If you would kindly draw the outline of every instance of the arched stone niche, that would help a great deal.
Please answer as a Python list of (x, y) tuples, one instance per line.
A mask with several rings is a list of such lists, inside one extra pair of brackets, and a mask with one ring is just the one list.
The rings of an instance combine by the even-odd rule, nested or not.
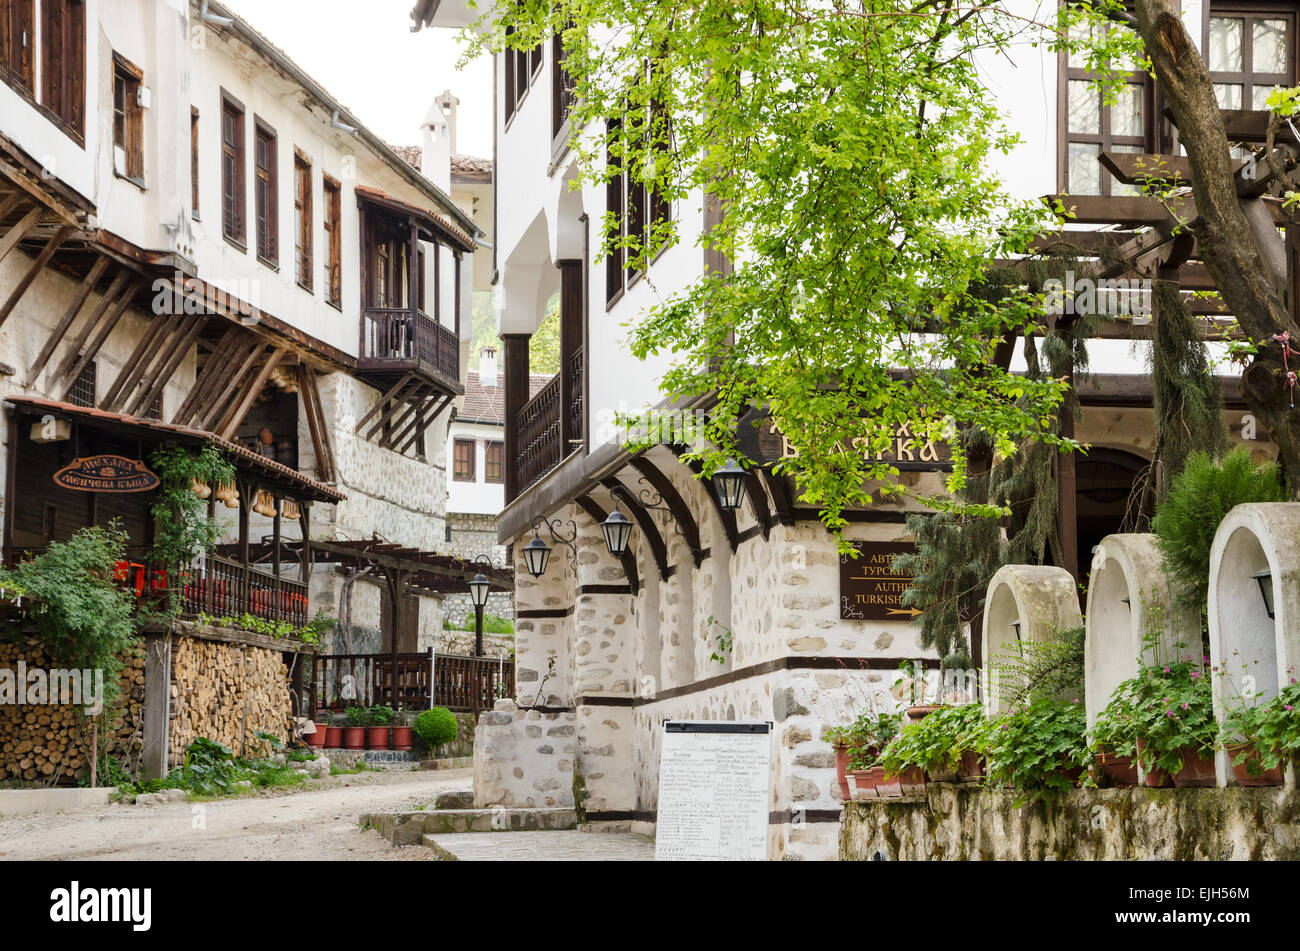
[[(1115, 534), (1104, 537), (1093, 553), (1087, 602), (1085, 648), (1085, 703), (1088, 729), (1092, 728), (1118, 684), (1134, 676), (1141, 661), (1151, 664), (1201, 652), (1200, 619), (1196, 609), (1178, 605), (1176, 593), (1163, 569), (1162, 558), (1152, 534)], [(1149, 648), (1144, 644), (1149, 632), (1158, 631), (1159, 637)], [(1151, 655), (1143, 658), (1144, 649)]]
[[(1210, 554), (1208, 613), (1211, 658), (1223, 674), (1212, 679), (1215, 714), (1221, 723), (1232, 705), (1249, 692), (1262, 694), (1258, 702), (1268, 702), (1295, 674), (1288, 669), (1300, 663), (1300, 544), (1300, 503), (1250, 503), (1236, 506), (1227, 514), (1216, 531)], [(1265, 582), (1272, 595), (1274, 617), (1270, 619), (1257, 573), (1268, 572)], [(1219, 785), (1224, 785), (1230, 772), (1227, 754), (1221, 752), (1218, 757)], [(1288, 783), (1295, 782), (1289, 768)]]
[(984, 703), (986, 714), (996, 714), (1008, 706), (1000, 697), (994, 667), (995, 658), (1015, 652), (1018, 642), (1043, 642), (1055, 639), (1058, 631), (1081, 627), (1083, 623), (1073, 577), (1064, 569), (1051, 566), (1008, 564), (999, 569), (990, 581), (986, 597), (981, 640), (984, 669)]

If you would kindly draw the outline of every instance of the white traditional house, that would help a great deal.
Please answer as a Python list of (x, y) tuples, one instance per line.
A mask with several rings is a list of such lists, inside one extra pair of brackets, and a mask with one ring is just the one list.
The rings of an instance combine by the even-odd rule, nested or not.
[[(452, 403), (463, 391), (462, 316), (469, 314), (478, 226), (448, 194), (450, 152), (446, 117), (432, 110), (424, 129), (442, 168), (414, 169), (276, 46), (216, 0), (0, 0), (0, 394), (9, 423), (5, 445), (4, 551), (10, 559), (113, 517), (122, 517), (134, 549), (146, 552), (154, 535), (146, 495), (70, 489), (52, 476), (75, 459), (106, 452), (143, 463), (158, 444), (217, 445), (240, 467), (237, 484), (213, 510), (228, 528), (224, 544), (193, 568), (181, 612), (305, 623), (317, 609), (350, 614), (352, 650), (410, 654), (431, 645), (441, 626), (441, 594), (461, 589), (471, 573), (443, 554), (447, 486), (441, 468)], [(391, 700), (411, 700), (418, 684), (383, 674)], [(32, 422), (51, 422), (48, 438)]]
[[(505, 507), (498, 521), (498, 540), (514, 549), (519, 702), (575, 724), (578, 738), (571, 772), (581, 778), (587, 820), (649, 828), (656, 816), (659, 725), (665, 718), (774, 721), (775, 728), (769, 851), (772, 858), (823, 858), (835, 854), (839, 810), (831, 752), (819, 730), (852, 714), (853, 683), (885, 682), (903, 660), (939, 661), (920, 648), (910, 614), (842, 561), (815, 508), (801, 503), (789, 482), (770, 471), (781, 442), (757, 447), (739, 511), (728, 510), (669, 442), (637, 453), (623, 447), (613, 414), (665, 405), (657, 384), (670, 356), (637, 361), (623, 344), (624, 326), (711, 266), (697, 239), (706, 226), (706, 203), (697, 194), (670, 205), (650, 201), (624, 178), (607, 187), (568, 187), (575, 176), (558, 43), (544, 43), (534, 50), (496, 55), (496, 218), (494, 236), (504, 388)], [(1135, 73), (1117, 105), (1103, 106), (1093, 76), (1065, 56), (1025, 42), (983, 64), (1019, 144), (997, 171), (1027, 198), (1069, 192), (1082, 242), (1124, 241), (1168, 220), (1155, 200), (1134, 196), (1126, 153), (1174, 152), (1174, 134), (1147, 76)], [(1082, 412), (1075, 435), (1093, 449), (1059, 464), (1067, 568), (1083, 581), (1093, 545), (1120, 526), (1133, 484), (1154, 450), (1152, 390), (1143, 355), (1151, 329), (1140, 321), (1121, 321), (1091, 346), (1094, 381), (1080, 384)], [(1186, 23), (1206, 51), (1226, 108), (1259, 102), (1268, 89), (1296, 82), (1297, 10), (1293, 3), (1265, 9), (1224, 0), (1187, 4)], [(642, 273), (630, 272), (618, 256), (598, 258), (598, 224), (609, 211), (640, 231), (628, 214), (673, 216), (682, 236)], [(561, 793), (538, 794), (556, 763), (539, 753), (477, 778), (477, 805), (567, 802)], [(846, 536), (880, 559), (911, 546), (903, 521), (913, 502), (889, 502), (848, 514)], [(529, 384), (528, 344), (555, 293), (561, 300), (561, 372), (538, 392)], [(417, 27), (464, 27), (479, 15), (466, 0), (421, 0), (411, 13)], [(922, 490), (939, 490), (945, 466), (940, 446), (912, 446), (900, 435), (900, 446), (919, 457), (910, 475)], [(628, 554), (610, 556), (600, 526), (616, 506), (636, 522)], [(521, 550), (536, 536), (553, 550), (542, 577), (530, 577)], [(1234, 382), (1223, 381), (1233, 439), (1241, 439), (1244, 409)], [(1203, 266), (1179, 261), (1184, 290), (1208, 289)], [(1019, 0), (1011, 5), (1032, 18), (1038, 6)], [(1230, 114), (1234, 129), (1245, 129), (1250, 117)], [(1019, 344), (1010, 366), (1024, 366)]]

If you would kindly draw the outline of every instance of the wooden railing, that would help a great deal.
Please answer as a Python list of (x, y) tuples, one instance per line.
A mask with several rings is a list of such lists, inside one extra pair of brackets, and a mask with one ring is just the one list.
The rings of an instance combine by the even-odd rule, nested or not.
[(290, 622), (297, 626), (306, 625), (308, 618), (308, 595), (306, 585), (300, 582), (281, 578), (225, 558), (209, 555), (203, 566), (183, 569), (179, 579), (180, 613), (194, 615), (202, 613), (217, 617), (229, 616), (234, 617), (246, 613), (265, 620)]
[(459, 337), (453, 332), (419, 310), (385, 308), (369, 308), (363, 314), (362, 359), (401, 363), (419, 363), (432, 368), (448, 379), (455, 380), (459, 379)]
[(339, 712), (350, 706), (388, 705), (394, 708), (423, 709), (438, 705), (457, 712), (476, 712), (491, 708), (497, 697), (514, 697), (514, 661), (495, 658), (437, 654), (431, 648), (422, 653), (396, 653), (396, 688), (393, 679), (394, 657), (392, 653), (314, 655), (311, 685), (311, 715), (324, 711)]
[[(568, 402), (568, 432), (570, 440), (582, 440), (584, 433), (584, 351), (582, 346), (578, 346), (571, 355), (568, 362), (570, 392)], [(562, 447), (562, 453), (566, 454), (575, 447), (571, 443)]]
[(520, 491), (529, 487), (558, 465), (566, 453), (562, 444), (561, 421), (562, 401), (561, 378), (558, 374), (519, 410), (514, 422), (517, 452), (514, 462), (518, 475)]

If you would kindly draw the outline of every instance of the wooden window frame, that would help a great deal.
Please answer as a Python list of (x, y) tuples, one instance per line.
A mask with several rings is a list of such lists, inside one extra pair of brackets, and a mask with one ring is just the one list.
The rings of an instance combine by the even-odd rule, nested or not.
[[(36, 7), (35, 0), (4, 0), (0, 13), (4, 20), (0, 27), (0, 70), (6, 83), (29, 102), (35, 103), (35, 46), (36, 32), (35, 15)], [(14, 37), (25, 33), (27, 37), (27, 42), (15, 44)]]
[[(504, 484), (505, 467), (504, 462), (504, 442), (500, 440), (487, 440), (484, 444), (485, 451), (484, 470), (484, 480), (486, 484)], [(493, 455), (494, 449), (497, 455), (495, 462), (497, 471), (494, 478), (493, 469), (494, 464)]]
[[(605, 296), (607, 309), (620, 299), (625, 289), (625, 266), (626, 250), (620, 245), (611, 248), (605, 260), (606, 280)], [(627, 174), (625, 169), (619, 164), (619, 172), (606, 181), (606, 216), (612, 215), (618, 223), (619, 237), (623, 234), (626, 206), (626, 188)], [(622, 119), (606, 120), (606, 138), (611, 141), (621, 134)], [(620, 161), (607, 146), (606, 157), (607, 169)]]
[[(256, 243), (256, 254), (259, 261), (274, 270), (279, 270), (278, 191), (278, 137), (273, 127), (260, 118), (254, 116), (254, 212)], [(262, 161), (262, 145), (266, 143), (266, 163)]]
[(84, 0), (41, 0), (41, 110), (60, 128), (80, 145), (84, 145), (86, 82), (86, 6)]
[[(1275, 77), (1265, 81), (1270, 88), (1275, 85), (1287, 88), (1296, 85), (1298, 72), (1298, 49), (1300, 29), (1300, 14), (1294, 4), (1259, 2), (1206, 2), (1203, 6), (1202, 54), (1212, 84), (1234, 84), (1242, 86), (1241, 109), (1252, 109), (1253, 86), (1265, 84), (1256, 78)], [(1248, 28), (1251, 19), (1285, 19), (1289, 21), (1289, 41), (1287, 45), (1287, 74), (1263, 74), (1253, 70), (1253, 31)], [(1209, 70), (1210, 46), (1210, 22), (1215, 17), (1240, 18), (1246, 21), (1243, 31), (1243, 72)]]
[(570, 76), (564, 68), (563, 43), (562, 34), (557, 33), (552, 36), (551, 46), (552, 50), (551, 71), (552, 147), (551, 166), (556, 166), (569, 148), (571, 129), (570, 118), (574, 101)]
[(323, 186), (323, 228), (326, 236), (325, 275), (325, 299), (326, 303), (342, 311), (341, 255), (342, 245), (342, 188), (339, 181), (326, 174), (322, 176)]
[[(1144, 152), (1155, 152), (1156, 132), (1156, 93), (1155, 84), (1148, 75), (1139, 71), (1124, 73), (1124, 81), (1143, 86), (1143, 127), (1141, 136), (1116, 136), (1110, 132), (1112, 106), (1100, 104), (1100, 130), (1096, 133), (1071, 132), (1069, 128), (1069, 86), (1071, 81), (1096, 81), (1097, 74), (1084, 68), (1070, 65), (1068, 51), (1063, 49), (1058, 54), (1057, 135), (1057, 180), (1059, 193), (1087, 194), (1070, 190), (1069, 178), (1069, 148), (1071, 143), (1097, 144), (1100, 153), (1110, 150), (1115, 146), (1136, 146)], [(1114, 179), (1099, 163), (1099, 196), (1113, 197)]]
[[(452, 477), (454, 482), (469, 483), (477, 482), (476, 471), (477, 440), (469, 438), (453, 437), (452, 466)], [(463, 447), (468, 447), (468, 469), (463, 475), (458, 454)]]
[[(542, 70), (544, 43), (539, 43), (530, 50), (516, 50), (507, 48), (503, 51), (505, 78), (503, 83), (504, 99), (504, 127), (508, 129)], [(506, 32), (507, 36), (515, 32), (513, 27), (508, 27)]]
[[(222, 230), (225, 240), (241, 250), (247, 252), (246, 136), (247, 115), (242, 103), (223, 91), (222, 95), (221, 132)], [(228, 119), (232, 135), (227, 134)]]
[(295, 252), (296, 279), (299, 286), (310, 293), (314, 293), (313, 286), (314, 257), (313, 240), (313, 167), (308, 157), (299, 150), (295, 149), (294, 162)]
[(199, 110), (192, 106), (191, 111), (190, 136), (191, 156), (191, 218), (196, 221), (201, 220), (200, 213), (200, 179), (199, 172), (200, 150), (200, 117)]
[[(125, 155), (124, 170), (118, 171), (114, 150), (113, 172), (116, 176), (131, 182), (141, 188), (145, 188), (144, 173), (144, 121), (143, 110), (139, 103), (140, 90), (143, 86), (143, 72), (115, 51), (112, 56), (113, 120), (113, 130), (112, 141), (114, 149), (121, 147)], [(122, 102), (118, 101), (120, 86)]]

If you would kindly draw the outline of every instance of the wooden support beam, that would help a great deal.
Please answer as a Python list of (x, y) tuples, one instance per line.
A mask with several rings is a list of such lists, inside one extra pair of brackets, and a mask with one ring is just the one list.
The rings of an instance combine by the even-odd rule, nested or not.
[(702, 480), (703, 467), (698, 460), (689, 462), (681, 458), (687, 450), (685, 446), (669, 446), (670, 451), (677, 456), (679, 461), (694, 473), (701, 482), (703, 493), (709, 500), (724, 530), (731, 551), (735, 552), (738, 545), (738, 532), (735, 512), (724, 509), (718, 499), (716, 494), (706, 480)]
[(394, 415), (405, 406), (406, 400), (419, 391), (424, 384), (417, 380), (409, 385), (406, 389), (390, 400), (388, 407), (382, 409), (378, 417), (371, 425), (362, 438), (368, 440), (374, 437), (386, 424), (390, 422)]
[[(304, 391), (309, 397), (321, 436), (317, 459), (318, 465), (318, 477), (327, 482), (337, 482), (338, 472), (328, 422), (320, 395), (316, 372), (306, 364), (300, 364), (299, 377), (305, 387)], [(322, 471), (322, 453), (325, 461)]]
[(81, 371), (94, 360), (105, 341), (119, 322), (140, 286), (139, 282), (133, 279), (124, 288), (81, 355), (77, 358), (68, 372), (58, 378), (68, 381), (69, 389)]
[(772, 520), (771, 510), (764, 485), (755, 469), (748, 469), (746, 473), (746, 480), (747, 494), (758, 525), (764, 539), (769, 537)]
[(188, 423), (204, 400), (212, 391), (224, 373), (239, 357), (243, 350), (240, 344), (245, 336), (239, 328), (231, 328), (223, 336), (204, 363), (202, 370), (198, 373), (194, 384), (179, 410), (174, 413), (171, 423), (183, 425)]
[(195, 414), (199, 428), (207, 431), (216, 432), (216, 424), (222, 417), (222, 410), (236, 393), (259, 359), (264, 353), (264, 341), (255, 337), (247, 351), (234, 369), (220, 384), (216, 391), (216, 396), (205, 406), (197, 405)]
[[(18, 302), (40, 272), (48, 263), (58, 249), (73, 231), (72, 227), (64, 226), (54, 233), (17, 283), (8, 297), (0, 307), (0, 327), (8, 319)], [(5, 239), (0, 239), (0, 246), (11, 236), (6, 234)], [(0, 260), (2, 260), (5, 252), (0, 252)]]
[(24, 385), (28, 388), (32, 387), (49, 360), (57, 346), (75, 321), (86, 301), (108, 266), (110, 259), (106, 256), (98, 256), (79, 286), (78, 290), (54, 329), (45, 342), (30, 369)]
[[(639, 578), (633, 546), (629, 545), (619, 558), (627, 579), (631, 593), (634, 597), (639, 591)], [(608, 514), (600, 505), (587, 495), (576, 497), (575, 501), (598, 525), (604, 521)]]
[(372, 408), (363, 415), (354, 428), (354, 434), (359, 433), (362, 427), (390, 400), (407, 385), (415, 374), (408, 372), (382, 396)]
[(123, 268), (116, 273), (108, 288), (91, 312), (85, 324), (78, 331), (69, 346), (69, 351), (53, 373), (53, 380), (63, 379), (84, 347), (87, 339), (104, 314), (117, 298), (132, 276), (132, 272), (128, 269)]
[[(601, 480), (603, 485), (611, 490), (611, 498), (618, 504), (625, 504), (628, 508), (644, 535), (662, 579), (666, 581), (673, 573), (673, 568), (669, 562), (666, 544), (650, 512), (640, 505), (635, 493), (615, 477), (611, 476)], [(618, 489), (618, 495), (612, 494)], [(633, 546), (629, 542), (629, 550)]]
[(222, 422), (217, 434), (226, 439), (230, 439), (277, 365), (287, 352), (286, 348), (276, 347), (268, 355), (261, 369), (241, 396), (235, 403), (232, 410)]
[(685, 541), (691, 552), (696, 568), (702, 563), (703, 556), (698, 525), (688, 505), (667, 476), (644, 454), (630, 458), (630, 465), (640, 473), (658, 494), (672, 514)]
[(430, 404), (438, 399), (431, 389), (430, 393), (420, 397), (413, 410), (405, 415), (400, 422), (395, 422), (390, 428), (390, 432), (384, 438), (381, 443), (404, 455), (403, 449), (398, 448), (414, 442), (415, 434)]
[(38, 205), (32, 209), (0, 238), (0, 262), (37, 226), (44, 209)]
[(417, 384), (403, 398), (401, 402), (394, 404), (395, 411), (381, 432), (378, 444), (384, 448), (391, 448), (407, 435), (412, 429), (423, 407), (423, 402), (433, 389)]
[(794, 525), (796, 521), (791, 493), (786, 482), (786, 478), (771, 471), (770, 467), (766, 467), (759, 470), (761, 477), (767, 488), (772, 498), (776, 519), (783, 525), (789, 526)]
[(139, 374), (143, 372), (142, 364), (147, 354), (150, 359), (166, 338), (166, 328), (175, 318), (163, 319), (159, 318), (152, 321), (147, 331), (140, 339), (129, 358), (125, 361), (112, 385), (102, 401), (103, 409), (112, 412), (118, 412), (130, 389), (134, 387)]
[(26, 196), (24, 192), (15, 190), (8, 193), (0, 202), (0, 224), (26, 200)]
[(143, 414), (165, 389), (173, 374), (194, 345), (206, 322), (203, 318), (191, 317), (188, 325), (183, 324), (169, 342), (169, 350), (160, 368), (151, 368), (146, 373), (146, 378), (152, 372), (152, 382), (126, 412), (138, 416)]
[(329, 467), (325, 442), (329, 437), (324, 430), (323, 420), (318, 418), (316, 406), (313, 402), (311, 388), (313, 370), (307, 364), (299, 364), (297, 371), (298, 388), (304, 415), (307, 421), (315, 458), (317, 475), (324, 480), (331, 481), (327, 478)]

